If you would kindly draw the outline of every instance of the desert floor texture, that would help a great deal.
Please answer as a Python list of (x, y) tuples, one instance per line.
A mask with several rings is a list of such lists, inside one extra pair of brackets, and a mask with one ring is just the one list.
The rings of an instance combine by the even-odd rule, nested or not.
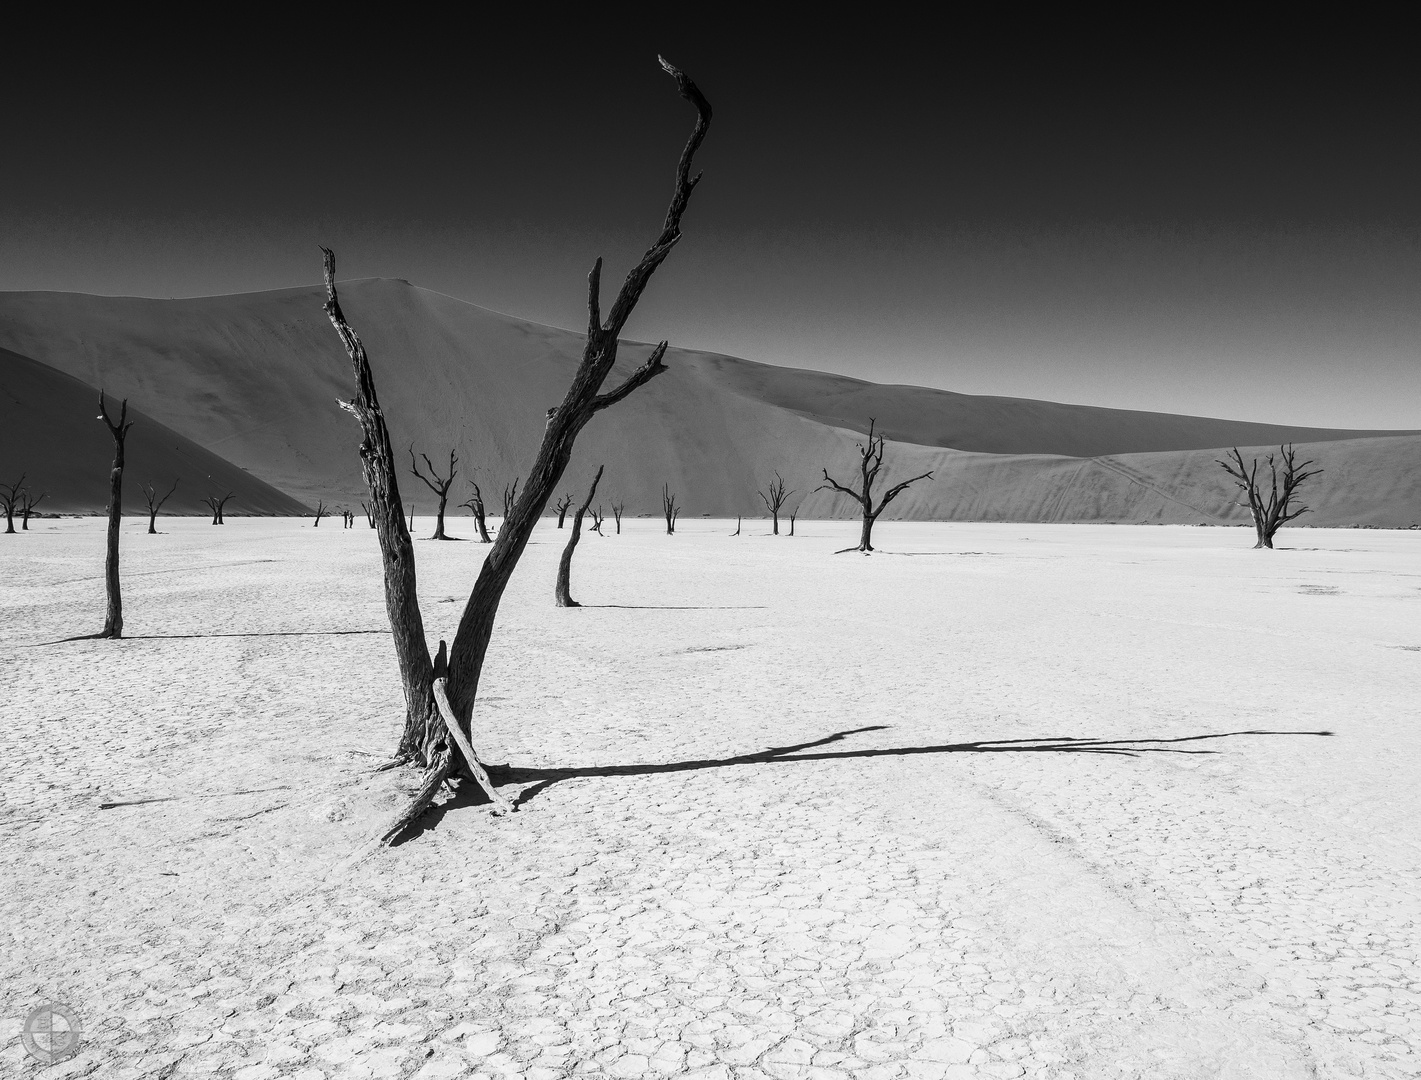
[[(102, 626), (102, 519), (44, 520), (0, 541), (0, 926), (0, 1075), (26, 1076), (302, 1078), (420, 1077), (1008, 1078), (1405, 1077), (1421, 1076), (1421, 532), (1285, 529), (1277, 552), (1252, 551), (1246, 528), (879, 523), (879, 555), (832, 554), (856, 540), (856, 523), (799, 522), (798, 537), (767, 537), (768, 522), (684, 521), (670, 538), (655, 519), (628, 521), (622, 536), (584, 537), (573, 567), (577, 611), (552, 606), (553, 571), (566, 533), (542, 524), (503, 604), (474, 726), (482, 755), (518, 768), (519, 813), (498, 819), (465, 794), (439, 805), (403, 844), (340, 867), (419, 782), (414, 771), (371, 772), (392, 750), (402, 713), (373, 531), (287, 519), (164, 519), (157, 537), (136, 517), (123, 527), (125, 640), (41, 644)], [(486, 547), (421, 540), (416, 546), (430, 640), (451, 634)], [(78, 1056), (43, 1070), (20, 1046), (23, 1017), (46, 1000), (71, 1007), (85, 1030)]]

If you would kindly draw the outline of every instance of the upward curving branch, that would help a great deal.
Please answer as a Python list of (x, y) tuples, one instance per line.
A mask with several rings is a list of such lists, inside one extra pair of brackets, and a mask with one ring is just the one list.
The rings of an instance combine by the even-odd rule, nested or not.
[(856, 490), (837, 481), (828, 474), (827, 469), (823, 469), (824, 483), (814, 490), (828, 489), (851, 496), (860, 503), (862, 514), (861, 540), (857, 547), (843, 550), (857, 550), (867, 553), (873, 551), (871, 536), (873, 524), (889, 503), (910, 486), (920, 480), (930, 478), (933, 474), (929, 471), (902, 482), (884, 492), (875, 508), (873, 498), (873, 487), (883, 466), (885, 446), (885, 435), (875, 433), (875, 421), (872, 417), (866, 443), (857, 445), (860, 456), (861, 488)]
[(444, 518), (450, 489), (456, 475), (456, 468), (458, 461), (455, 450), (451, 448), (447, 476), (440, 475), (426, 454), (420, 453), (429, 475), (422, 472), (415, 457), (413, 443), (409, 448), (413, 474), (424, 483), (436, 495), (438, 502), (436, 524), (432, 539), (442, 540), (451, 539), (445, 535)]
[[(1311, 510), (1305, 505), (1293, 506), (1292, 501), (1299, 487), (1307, 480), (1326, 470), (1308, 468), (1315, 463), (1312, 459), (1298, 464), (1296, 451), (1291, 443), (1279, 448), (1279, 459), (1269, 452), (1265, 460), (1270, 472), (1270, 491), (1266, 501), (1258, 483), (1259, 462), (1256, 457), (1247, 466), (1237, 447), (1231, 448), (1225, 460), (1215, 460), (1234, 480), (1245, 496), (1244, 505), (1248, 506), (1257, 539), (1255, 548), (1272, 549), (1275, 533), (1285, 524)], [(1282, 467), (1281, 486), (1279, 472), (1280, 463)]]

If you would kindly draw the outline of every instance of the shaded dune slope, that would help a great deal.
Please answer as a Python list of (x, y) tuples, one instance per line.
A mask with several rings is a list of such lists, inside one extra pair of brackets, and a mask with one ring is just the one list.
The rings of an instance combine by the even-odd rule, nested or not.
[[(6, 484), (26, 474), (26, 485), (36, 493), (48, 493), (38, 508), (41, 512), (92, 512), (107, 507), (114, 440), (97, 417), (99, 390), (37, 361), (0, 348), (0, 456)], [(146, 512), (141, 486), (149, 481), (165, 493), (176, 478), (179, 486), (163, 506), (162, 514), (207, 514), (203, 496), (234, 494), (225, 511), (234, 515), (288, 515), (308, 512), (298, 501), (146, 415), (129, 401), (128, 418), (133, 425), (125, 441), (124, 508), (129, 515)], [(117, 421), (119, 402), (114, 398), (109, 413)]]
[[(781, 368), (673, 347), (666, 358), (671, 370), (587, 426), (565, 481), (569, 491), (583, 487), (599, 462), (608, 466), (602, 489), (607, 501), (626, 500), (629, 513), (656, 513), (663, 481), (679, 494), (688, 514), (762, 514), (756, 492), (777, 468), (798, 492), (806, 517), (848, 516), (853, 507), (825, 492), (811, 493), (825, 464), (842, 479), (856, 461), (854, 446), (871, 415), (890, 436), (888, 458), (895, 476), (936, 469), (936, 476), (894, 503), (895, 517), (1001, 520), (1241, 521), (1234, 491), (1207, 448), (1297, 441), (1329, 470), (1309, 492), (1316, 524), (1408, 525), (1421, 518), (1421, 492), (1411, 480), (1421, 464), (1421, 435), (1299, 428), (882, 386), (817, 372)], [(334, 403), (352, 392), (350, 366), (321, 308), (322, 290), (315, 288), (170, 301), (47, 293), (0, 293), (0, 344), (131, 399), (173, 429), (304, 501), (360, 498), (357, 424)], [(561, 401), (582, 349), (582, 335), (515, 319), (395, 280), (361, 280), (341, 285), (345, 313), (367, 344), (397, 451), (412, 443), (439, 463), (454, 445), (462, 458), (455, 502), (467, 497), (471, 469), (490, 505), (533, 458), (547, 409)], [(407, 474), (402, 493), (423, 512), (433, 510), (433, 494)], [(615, 380), (645, 358), (650, 346), (627, 342)]]

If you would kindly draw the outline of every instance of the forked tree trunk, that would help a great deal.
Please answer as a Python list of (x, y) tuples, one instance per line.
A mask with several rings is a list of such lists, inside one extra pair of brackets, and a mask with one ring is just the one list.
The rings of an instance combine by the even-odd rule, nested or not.
[(462, 504), (471, 510), (474, 517), (479, 542), (487, 544), (492, 542), (486, 526), (486, 516), (485, 505), (478, 485), (472, 481), (470, 481), (474, 493), (471, 499)]
[(816, 490), (829, 489), (852, 496), (860, 505), (862, 514), (861, 537), (858, 547), (842, 549), (848, 551), (872, 552), (871, 535), (874, 522), (890, 502), (916, 481), (932, 477), (932, 470), (895, 485), (883, 494), (875, 508), (873, 500), (873, 489), (883, 465), (885, 436), (874, 433), (875, 422), (872, 417), (866, 443), (858, 446), (861, 459), (861, 482), (859, 491), (835, 481), (824, 469), (824, 483)]
[(121, 638), (123, 624), (119, 569), (119, 549), (121, 518), (122, 490), (126, 435), (133, 424), (126, 422), (126, 398), (122, 401), (119, 420), (114, 424), (107, 412), (104, 393), (101, 389), (100, 404), (100, 417), (108, 428), (114, 440), (115, 450), (110, 476), (111, 493), (108, 509), (107, 543), (105, 573), (106, 593), (106, 615), (104, 628), (96, 637), (117, 639)]
[(555, 588), (555, 601), (557, 607), (575, 607), (581, 605), (570, 597), (570, 570), (573, 553), (580, 539), (582, 522), (595, 494), (596, 489), (602, 475), (604, 466), (599, 466), (584, 502), (575, 512), (571, 534), (565, 546), (560, 559)]
[(1311, 510), (1305, 505), (1293, 510), (1292, 501), (1299, 487), (1307, 480), (1325, 471), (1321, 469), (1308, 470), (1312, 460), (1298, 464), (1293, 444), (1278, 448), (1283, 470), (1280, 486), (1279, 461), (1271, 452), (1265, 459), (1270, 471), (1270, 496), (1265, 500), (1258, 482), (1258, 459), (1254, 458), (1250, 466), (1246, 466), (1238, 449), (1232, 448), (1226, 460), (1216, 460), (1234, 479), (1236, 485), (1244, 492), (1256, 535), (1255, 549), (1273, 549), (1274, 534), (1285, 524)]

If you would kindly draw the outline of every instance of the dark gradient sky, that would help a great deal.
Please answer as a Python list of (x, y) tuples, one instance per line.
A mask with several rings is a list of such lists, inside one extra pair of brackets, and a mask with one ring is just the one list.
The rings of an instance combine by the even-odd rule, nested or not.
[(336, 33), (280, 18), (246, 30), (116, 24), (81, 42), (60, 27), (21, 27), (0, 85), (6, 104), (0, 188), (0, 287), (183, 297), (316, 284), (321, 242), (337, 249), (342, 277), (392, 276), (514, 315), (569, 327), (583, 325), (586, 271), (600, 253), (615, 283), (657, 229), (692, 113), (654, 62), (659, 50), (686, 69), (712, 99), (717, 116), (698, 163), (706, 175), (683, 224), (684, 240), (656, 277), (628, 333), (775, 363), (962, 391), (1325, 426), (1421, 428), (1421, 94), (1413, 60), (1386, 47), (1400, 30), (1374, 25), (1350, 42), (1335, 26), (1310, 40), (1242, 39), (1237, 27), (1166, 28), (1025, 23), (953, 28), (903, 23), (784, 32), (747, 16), (693, 24), (651, 19), (634, 29), (562, 23), (405, 24), (399, 16)]

